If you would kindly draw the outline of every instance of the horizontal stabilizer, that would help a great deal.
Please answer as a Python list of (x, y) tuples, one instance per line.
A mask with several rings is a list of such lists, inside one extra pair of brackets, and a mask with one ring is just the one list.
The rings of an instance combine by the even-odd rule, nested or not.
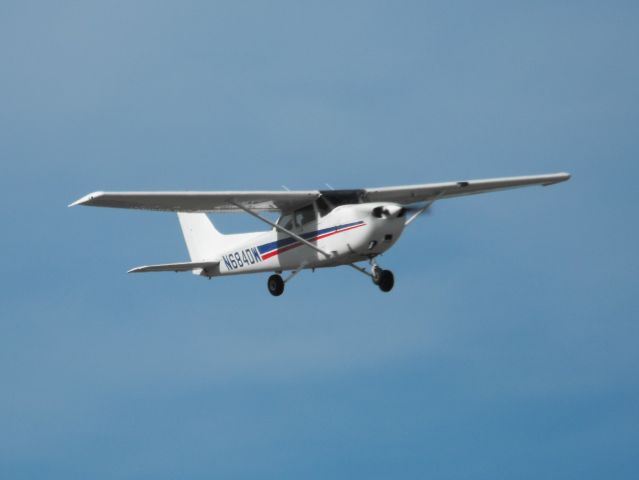
[(134, 268), (128, 271), (128, 273), (159, 272), (165, 271), (182, 272), (191, 271), (195, 269), (211, 270), (220, 264), (217, 262), (212, 262), (194, 262), (174, 263), (143, 266)]

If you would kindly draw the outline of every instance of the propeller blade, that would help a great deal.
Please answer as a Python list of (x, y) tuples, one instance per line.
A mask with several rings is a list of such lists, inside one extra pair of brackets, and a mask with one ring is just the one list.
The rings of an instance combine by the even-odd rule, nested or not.
[(404, 207), (404, 211), (403, 214), (408, 217), (404, 225), (407, 225), (414, 221), (418, 217), (423, 214), (432, 215), (432, 206), (433, 202), (430, 202), (424, 205), (415, 205)]

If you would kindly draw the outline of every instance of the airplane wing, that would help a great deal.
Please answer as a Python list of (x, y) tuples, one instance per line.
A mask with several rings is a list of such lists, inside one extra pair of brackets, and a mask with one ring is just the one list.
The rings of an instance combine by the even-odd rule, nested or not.
[(482, 193), (535, 185), (547, 186), (570, 179), (570, 174), (566, 173), (553, 174), (476, 180), (468, 180), (452, 182), (377, 188), (369, 188), (364, 190), (364, 195), (367, 201), (384, 201), (407, 204)]
[(119, 208), (181, 212), (242, 212), (238, 205), (253, 211), (290, 211), (307, 205), (320, 196), (320, 191), (257, 191), (241, 192), (237, 191), (217, 192), (165, 192), (93, 192), (72, 203), (70, 207), (78, 205)]
[(191, 271), (198, 268), (206, 270), (208, 268), (216, 267), (220, 262), (185, 262), (183, 263), (174, 263), (153, 265), (136, 267), (128, 271), (128, 273), (160, 272), (165, 271), (182, 272)]
[(369, 202), (383, 201), (408, 204), (534, 185), (550, 185), (568, 180), (570, 175), (565, 173), (543, 175), (474, 180), (390, 187), (370, 188), (359, 190), (322, 191), (315, 190), (301, 191), (272, 191), (178, 192), (174, 191), (160, 192), (93, 192), (72, 203), (69, 207), (79, 205), (118, 208), (181, 212), (240, 212), (246, 209), (256, 212), (268, 212), (291, 211), (309, 204), (323, 194), (329, 197), (344, 195)]

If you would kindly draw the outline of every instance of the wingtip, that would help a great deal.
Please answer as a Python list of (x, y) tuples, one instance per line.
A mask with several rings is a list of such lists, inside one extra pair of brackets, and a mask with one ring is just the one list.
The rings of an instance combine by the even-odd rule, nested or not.
[(550, 175), (551, 180), (546, 183), (542, 184), (544, 186), (549, 186), (564, 182), (570, 180), (571, 176), (571, 174), (566, 172), (559, 172), (561, 173), (557, 173)]
[(75, 206), (87, 204), (92, 200), (97, 197), (103, 194), (105, 192), (100, 191), (96, 191), (88, 194), (75, 201), (68, 205), (69, 208)]

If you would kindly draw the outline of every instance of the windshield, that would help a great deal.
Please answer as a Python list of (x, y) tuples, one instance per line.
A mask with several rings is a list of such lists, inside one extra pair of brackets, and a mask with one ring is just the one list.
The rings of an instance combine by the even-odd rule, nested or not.
[(359, 190), (330, 190), (328, 191), (320, 191), (322, 197), (327, 200), (329, 204), (335, 207), (342, 205), (351, 204), (355, 204), (362, 203), (362, 197), (365, 191)]

